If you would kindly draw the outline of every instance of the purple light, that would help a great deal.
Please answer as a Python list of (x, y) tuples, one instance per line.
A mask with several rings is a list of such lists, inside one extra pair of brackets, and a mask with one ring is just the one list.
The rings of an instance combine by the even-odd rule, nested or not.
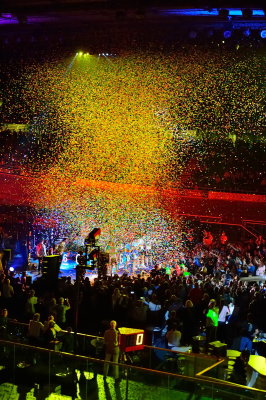
[[(46, 22), (56, 21), (57, 19), (56, 17), (46, 16), (29, 16), (31, 17), (27, 17), (27, 24), (36, 24)], [(19, 22), (17, 18), (11, 14), (2, 14), (2, 16), (0, 18), (0, 25), (17, 24), (19, 24)]]
[(14, 24), (18, 24), (18, 22), (16, 18), (0, 18), (0, 25)]
[(189, 34), (189, 38), (192, 39), (196, 39), (197, 37), (197, 32), (195, 31), (190, 31)]

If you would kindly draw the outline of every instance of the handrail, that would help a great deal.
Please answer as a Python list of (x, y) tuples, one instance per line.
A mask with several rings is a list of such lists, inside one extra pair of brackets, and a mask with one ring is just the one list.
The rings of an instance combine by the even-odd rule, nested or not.
[[(223, 192), (227, 193), (248, 194), (265, 195), (266, 193), (266, 191), (263, 189), (265, 188), (260, 187), (261, 191), (257, 190), (258, 191), (253, 190), (237, 189), (236, 189), (232, 187), (231, 190), (227, 188), (215, 188), (210, 185), (211, 186), (198, 186), (196, 190), (203, 191), (208, 191), (206, 192), (212, 191)], [(185, 189), (193, 190), (193, 188), (184, 186), (184, 190)]]
[[(217, 357), (215, 356), (205, 354), (191, 353), (173, 350), (171, 349), (164, 348), (152, 346), (144, 345), (144, 348), (151, 350), (157, 350), (175, 354), (182, 354), (186, 356), (187, 357), (193, 357), (208, 359), (217, 359)], [(77, 332), (71, 332), (72, 334), (76, 334), (77, 336), (81, 336), (94, 339), (100, 339), (104, 340), (102, 336), (98, 336)], [(8, 322), (11, 323), (15, 325), (20, 325), (25, 327), (26, 328), (30, 325), (27, 323), (11, 320)], [(67, 331), (63, 330), (59, 331), (67, 334)]]
[(183, 379), (189, 380), (189, 381), (215, 384), (225, 387), (233, 387), (241, 389), (250, 390), (256, 392), (262, 393), (266, 393), (266, 390), (263, 390), (233, 383), (233, 382), (222, 381), (218, 379), (209, 377), (199, 376), (192, 377), (168, 372), (149, 369), (142, 367), (124, 364), (116, 363), (99, 359), (68, 353), (58, 351), (50, 349), (41, 348), (21, 343), (14, 342), (0, 339), (0, 343), (29, 348), (30, 349), (39, 350), (43, 352), (55, 354), (59, 354), (75, 359), (81, 359), (91, 361), (102, 364), (107, 363), (113, 365), (118, 366), (125, 369), (132, 369), (148, 373), (159, 374), (157, 375), (168, 376)]
[(225, 358), (222, 359), (218, 361), (214, 364), (210, 366), (196, 374), (196, 376), (200, 376), (205, 373), (212, 369), (221, 364), (225, 361)]
[[(217, 359), (217, 357), (215, 356), (210, 355), (206, 354), (191, 353), (173, 350), (171, 349), (163, 348), (154, 346), (144, 345), (144, 348), (152, 350), (156, 350), (173, 353), (176, 354), (183, 354), (187, 356), (188, 357), (193, 357), (209, 359)], [(76, 332), (72, 332), (72, 334), (77, 334), (75, 335), (91, 338), (102, 339), (103, 341), (103, 336), (97, 336), (84, 333)], [(8, 322), (17, 325), (25, 326), (25, 328), (29, 326), (29, 324), (24, 322), (14, 321), (16, 320), (11, 320)], [(67, 333), (67, 331), (63, 330), (60, 332)]]
[[(9, 320), (8, 323), (12, 323), (10, 324), (25, 326), (23, 327), (27, 328), (29, 327), (29, 323), (17, 321), (15, 320)], [(76, 334), (80, 336), (83, 336), (93, 338), (99, 338), (103, 339), (103, 337), (94, 335), (87, 334), (79, 332), (71, 332), (72, 334)], [(62, 332), (67, 333), (68, 331), (62, 329), (60, 332)]]
[(202, 220), (199, 222), (204, 223), (213, 224), (222, 225), (237, 226), (243, 229), (249, 233), (256, 238), (258, 237), (255, 233), (251, 231), (244, 225), (240, 223), (233, 223), (228, 221), (228, 222), (217, 221), (211, 220), (213, 221), (206, 221)]
[(258, 225), (266, 225), (266, 221), (262, 221), (250, 220), (243, 219), (243, 223)]
[(176, 354), (182, 354), (187, 356), (188, 357), (193, 357), (209, 359), (217, 359), (217, 356), (209, 355), (208, 354), (194, 353), (190, 352), (192, 353), (185, 352), (169, 349), (152, 346), (144, 345), (144, 349), (145, 348), (153, 350), (157, 350), (169, 352)]
[(180, 213), (179, 213), (176, 215), (181, 216), (185, 216), (199, 218), (209, 218), (214, 220), (218, 219), (216, 220), (221, 220), (222, 217), (220, 216), (203, 215), (197, 214)]

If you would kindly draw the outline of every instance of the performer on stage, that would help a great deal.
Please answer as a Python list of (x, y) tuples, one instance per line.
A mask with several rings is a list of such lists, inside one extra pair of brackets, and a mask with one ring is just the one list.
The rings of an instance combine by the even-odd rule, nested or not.
[(67, 238), (64, 238), (64, 239), (60, 241), (60, 242), (55, 245), (54, 253), (55, 255), (59, 255), (60, 256), (59, 259), (59, 268), (61, 264), (63, 259), (63, 254), (65, 250), (66, 244), (66, 242)]
[(38, 260), (38, 272), (41, 272), (42, 263), (43, 261), (43, 256), (44, 258), (47, 254), (46, 251), (46, 247), (44, 243), (44, 240), (40, 240), (38, 244), (36, 246), (36, 253)]

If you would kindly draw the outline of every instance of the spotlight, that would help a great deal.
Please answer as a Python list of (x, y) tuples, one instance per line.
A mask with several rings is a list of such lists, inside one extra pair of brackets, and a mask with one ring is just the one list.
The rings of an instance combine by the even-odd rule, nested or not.
[(10, 267), (9, 270), (10, 272), (14, 272), (14, 267)]
[(101, 229), (99, 228), (94, 228), (86, 237), (84, 243), (86, 245), (96, 246), (95, 245), (96, 241), (97, 241), (101, 233)]
[(225, 39), (229, 39), (232, 35), (232, 31), (228, 30), (223, 32), (223, 36)]
[(246, 37), (250, 37), (251, 33), (251, 30), (248, 28), (243, 31), (243, 35)]
[(263, 39), (266, 39), (266, 30), (262, 30), (260, 33), (260, 37)]

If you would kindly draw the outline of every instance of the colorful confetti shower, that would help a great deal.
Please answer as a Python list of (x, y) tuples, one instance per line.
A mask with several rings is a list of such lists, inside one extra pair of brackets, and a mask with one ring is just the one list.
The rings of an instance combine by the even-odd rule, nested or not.
[(263, 66), (265, 54), (258, 52), (238, 52), (226, 49), (208, 50), (189, 46), (171, 54), (131, 53), (108, 57), (93, 56), (81, 53), (66, 58), (28, 63), (19, 77), (6, 93), (3, 109), (7, 116), (21, 115), (24, 122), (30, 124), (30, 140), (27, 157), (23, 161), (24, 173), (29, 171), (38, 177), (37, 184), (29, 188), (34, 205), (55, 215), (78, 236), (85, 236), (93, 226), (102, 227), (104, 243), (115, 242), (117, 246), (121, 243), (143, 237), (165, 249), (181, 242), (177, 233), (177, 225), (161, 207), (161, 188), (177, 185), (184, 166), (184, 161), (191, 150), (191, 139), (210, 134), (220, 137), (251, 135), (263, 137), (265, 130), (265, 98)]
[[(77, 55), (68, 66), (64, 65), (57, 69), (45, 67), (45, 82), (40, 76), (33, 77), (34, 89), (31, 80), (29, 94), (40, 99), (39, 104), (31, 97), (29, 101), (39, 108), (32, 128), (39, 136), (50, 135), (56, 126), (57, 131), (66, 145), (65, 151), (58, 151), (58, 157), (57, 164), (50, 173), (61, 176), (62, 170), (70, 176), (125, 183), (152, 185), (156, 183), (163, 184), (165, 173), (167, 169), (167, 158), (171, 148), (171, 136), (168, 130), (157, 117), (156, 112), (159, 108), (165, 108), (167, 103), (167, 91), (161, 90), (160, 75), (154, 76), (153, 71), (147, 71), (145, 76), (145, 64), (137, 65), (137, 60), (129, 57), (114, 59), (84, 55)], [(58, 131), (59, 125), (62, 131)]]

